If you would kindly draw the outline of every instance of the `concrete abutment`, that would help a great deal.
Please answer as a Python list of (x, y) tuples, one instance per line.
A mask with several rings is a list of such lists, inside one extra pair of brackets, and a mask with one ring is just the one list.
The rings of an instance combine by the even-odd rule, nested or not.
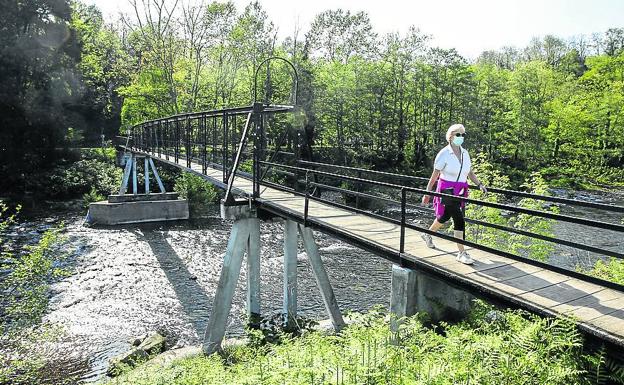
[(457, 320), (466, 316), (470, 310), (472, 301), (476, 297), (470, 293), (450, 285), (446, 282), (421, 270), (402, 267), (394, 264), (392, 270), (392, 286), (390, 310), (396, 318), (392, 320), (392, 327), (395, 331), (399, 324), (396, 320), (402, 317), (414, 315), (418, 312), (425, 312), (429, 315), (431, 323), (443, 320)]

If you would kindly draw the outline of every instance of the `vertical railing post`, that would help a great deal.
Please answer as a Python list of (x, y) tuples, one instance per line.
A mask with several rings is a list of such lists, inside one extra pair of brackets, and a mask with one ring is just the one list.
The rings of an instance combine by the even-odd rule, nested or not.
[(228, 117), (226, 113), (224, 113), (222, 119), (222, 147), (221, 151), (222, 155), (223, 171), (223, 184), (228, 182), (227, 159), (227, 148), (228, 144), (227, 131), (227, 119)]
[(401, 188), (401, 218), (400, 241), (400, 249), (399, 247), (400, 254), (404, 254), (405, 250), (405, 235), (406, 213), (406, 190), (405, 188)]
[[(298, 166), (299, 164), (299, 160), (301, 159), (300, 152), (300, 147), (301, 143), (300, 138), (300, 132), (297, 128), (295, 131), (294, 146), (293, 150), (295, 165)], [(294, 174), (295, 174), (295, 178), (294, 185), (293, 187), (295, 191), (300, 191), (299, 181), (301, 174), (299, 170), (297, 169)]]
[(152, 156), (155, 156), (157, 151), (158, 145), (158, 122), (154, 122), (152, 125), (152, 133), (153, 139)]
[[(358, 208), (360, 207), (360, 197), (359, 192), (360, 194), (362, 189), (362, 185), (359, 181), (357, 182), (356, 183), (356, 192), (359, 194), (356, 194), (356, 198), (355, 207)], [(362, 177), (362, 172), (358, 170), (357, 175), (358, 179), (362, 180), (361, 179)]]
[(254, 127), (253, 134), (254, 143), (252, 175), (253, 185), (253, 197), (257, 199), (260, 195), (260, 188), (261, 166), (260, 162), (262, 159), (261, 155), (262, 139), (262, 118), (263, 104), (260, 102), (255, 102), (253, 106), (252, 115)]
[(237, 151), (236, 144), (239, 142), (240, 138), (237, 138), (236, 116), (237, 115), (232, 115), (231, 122), (229, 130), (231, 133), (231, 140), (230, 138), (232, 156), (229, 158), (231, 162), (234, 162), (236, 155)]
[(169, 160), (169, 156), (170, 138), (170, 123), (168, 119), (166, 122), (165, 120), (165, 134), (164, 132), (165, 137), (165, 141), (164, 146), (165, 144), (165, 154), (166, 160)]
[(201, 121), (201, 125), (202, 147), (202, 173), (205, 174), (207, 173), (207, 137), (206, 116), (202, 115)]
[(155, 132), (154, 125), (155, 127), (155, 122), (151, 122), (150, 127), (149, 137), (150, 143), (150, 152), (152, 156), (153, 154), (154, 156), (155, 152), (156, 143), (154, 138)]
[(149, 122), (144, 124), (143, 129), (144, 144), (143, 149), (144, 152), (149, 153), (150, 149), (149, 129), (151, 122)]
[(216, 163), (216, 158), (217, 150), (216, 146), (217, 140), (217, 116), (215, 115), (212, 120), (212, 164), (215, 165)]
[(306, 170), (305, 177), (305, 191), (304, 212), (304, 227), (307, 227), (307, 223), (309, 210), (309, 170)]
[(163, 140), (164, 138), (162, 121), (159, 121), (158, 127), (160, 128), (158, 130), (160, 138), (158, 150), (159, 156), (163, 157), (162, 156), (164, 149), (164, 145)]
[(178, 163), (179, 157), (179, 144), (180, 140), (179, 131), (179, 122), (178, 118), (175, 118), (175, 126), (174, 128), (175, 132), (174, 137), (175, 141), (174, 148), (174, 159), (175, 163)]
[(191, 120), (188, 116), (187, 119), (187, 144), (186, 142), (187, 151), (186, 158), (187, 162), (187, 167), (190, 168), (191, 166), (192, 155), (193, 155), (192, 151), (193, 143), (192, 124)]

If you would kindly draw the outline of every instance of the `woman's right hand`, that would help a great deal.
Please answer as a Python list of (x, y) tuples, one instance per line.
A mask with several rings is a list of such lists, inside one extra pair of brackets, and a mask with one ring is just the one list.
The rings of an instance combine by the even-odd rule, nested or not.
[(428, 195), (423, 195), (422, 200), (422, 204), (424, 205), (428, 205), (430, 200), (430, 196)]

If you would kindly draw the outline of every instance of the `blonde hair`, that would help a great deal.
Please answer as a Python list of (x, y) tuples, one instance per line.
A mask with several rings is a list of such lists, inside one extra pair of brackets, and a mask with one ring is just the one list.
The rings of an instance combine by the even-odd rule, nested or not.
[(463, 124), (452, 124), (448, 129), (446, 133), (446, 138), (447, 142), (451, 143), (451, 137), (453, 132), (460, 129), (465, 131), (465, 128)]

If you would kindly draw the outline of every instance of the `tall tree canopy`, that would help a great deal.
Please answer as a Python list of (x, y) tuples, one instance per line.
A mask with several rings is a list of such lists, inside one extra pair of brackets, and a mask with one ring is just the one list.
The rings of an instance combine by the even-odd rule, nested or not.
[[(254, 69), (269, 56), (282, 56), (294, 62), (300, 73), (299, 101), (304, 115), (306, 157), (316, 153), (333, 154), (335, 162), (366, 164), (373, 167), (420, 173), (430, 168), (432, 157), (445, 142), (444, 133), (449, 124), (460, 122), (468, 128), (467, 144), (507, 171), (516, 181), (536, 170), (565, 184), (585, 176), (606, 183), (624, 180), (623, 97), (624, 29), (616, 26), (602, 33), (565, 39), (550, 35), (533, 39), (527, 47), (486, 51), (472, 63), (453, 50), (433, 46), (430, 37), (413, 26), (406, 34), (376, 34), (367, 13), (339, 9), (327, 10), (316, 15), (302, 38), (299, 26), (288, 39), (278, 41), (277, 29), (257, 0), (238, 10), (232, 2), (190, 3), (177, 0), (130, 0), (134, 10), (116, 27), (105, 24), (98, 9), (67, 0), (34, 0), (14, 2), (3, 0), (0, 18), (0, 118), (3, 129), (0, 133), (1, 171), (16, 182), (29, 170), (49, 163), (57, 146), (94, 144), (102, 133), (108, 138), (128, 127), (144, 120), (185, 112), (250, 104), (254, 96)], [(277, 61), (260, 69), (257, 99), (285, 103), (293, 91), (290, 69)]]

